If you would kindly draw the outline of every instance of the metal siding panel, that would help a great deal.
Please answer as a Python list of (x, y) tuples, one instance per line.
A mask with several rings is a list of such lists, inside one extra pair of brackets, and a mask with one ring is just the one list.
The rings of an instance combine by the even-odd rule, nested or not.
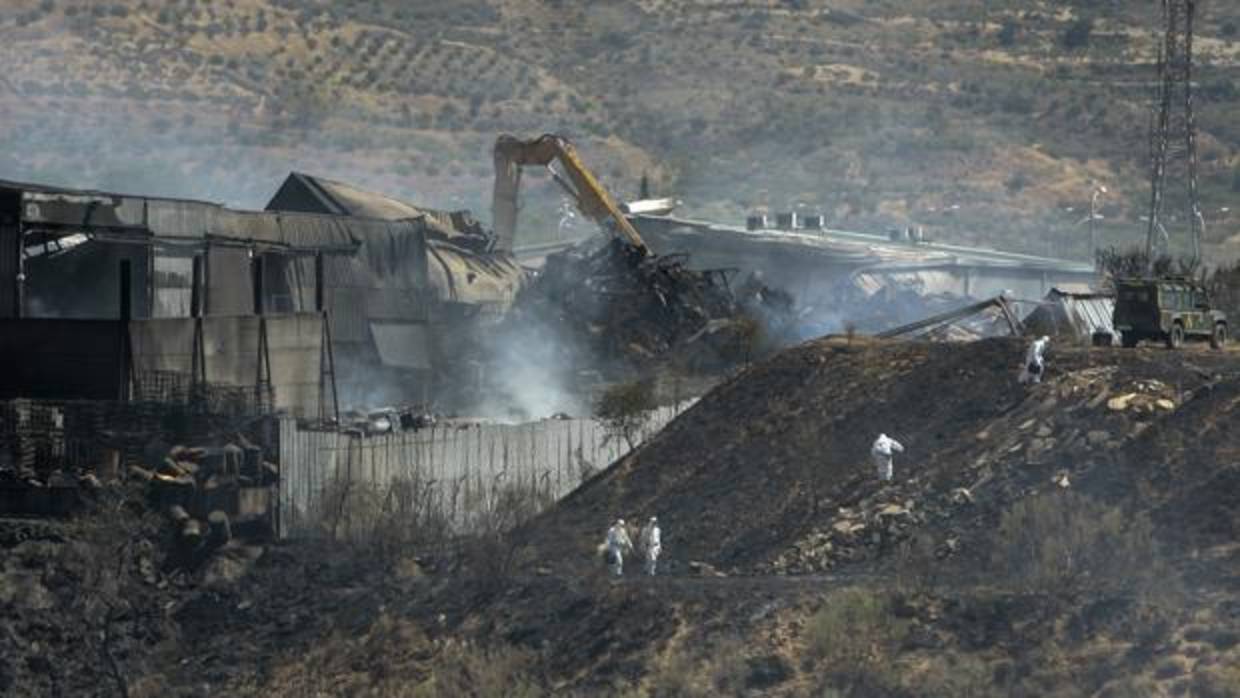
[(431, 360), (429, 329), (426, 325), (418, 324), (371, 322), (370, 328), (382, 362), (386, 365), (401, 368), (428, 370), (432, 367)]
[(202, 239), (218, 226), (217, 220), (220, 206), (198, 202), (167, 200), (148, 200), (147, 206), (148, 227), (155, 236), (164, 237)]
[(23, 196), (22, 213), (24, 221), (72, 227), (94, 226), (112, 228), (144, 227), (144, 199), (111, 194), (65, 191), (36, 192), (26, 191)]
[(266, 318), (268, 346), (271, 362), (271, 381), (274, 388), (276, 406), (302, 418), (310, 418), (318, 414), (320, 394), (320, 373), (323, 357), (322, 336), (322, 318), (316, 314), (298, 314), (294, 315), (274, 316)]
[(202, 319), (203, 344), (207, 383), (244, 387), (257, 385), (259, 360), (259, 318), (255, 316), (239, 317), (207, 317)]
[(254, 309), (252, 283), (252, 276), (249, 253), (246, 249), (213, 245), (208, 249), (207, 274), (207, 307), (209, 315), (216, 316), (243, 315), (252, 313)]

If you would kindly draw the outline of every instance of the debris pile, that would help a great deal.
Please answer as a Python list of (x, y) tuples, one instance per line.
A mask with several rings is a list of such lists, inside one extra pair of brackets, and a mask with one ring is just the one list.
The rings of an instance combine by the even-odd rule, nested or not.
[(375, 435), (403, 431), (416, 431), (434, 426), (439, 418), (434, 413), (421, 406), (409, 407), (385, 407), (366, 409), (351, 408), (344, 411), (341, 416), (342, 430), (347, 433), (363, 436)]
[(261, 539), (269, 537), (273, 530), (273, 487), (279, 480), (279, 467), (264, 460), (262, 449), (241, 438), (241, 445), (229, 444), (220, 448), (174, 446), (154, 469), (135, 465), (129, 467), (129, 479), (146, 484), (147, 497), (152, 507), (166, 516), (174, 534), (179, 567), (196, 568), (235, 537)]
[(618, 361), (627, 366), (642, 366), (674, 353), (693, 368), (708, 369), (745, 360), (754, 352), (764, 332), (763, 316), (790, 315), (792, 303), (788, 294), (771, 290), (751, 278), (743, 288), (751, 304), (739, 303), (724, 271), (697, 272), (687, 268), (684, 255), (645, 256), (619, 240), (613, 240), (600, 247), (577, 248), (549, 257), (537, 280), (522, 292), (507, 323), (516, 327), (540, 326), (559, 338), (570, 363)]
[[(979, 300), (951, 293), (931, 291), (909, 283), (900, 283), (892, 280), (877, 288), (867, 288), (854, 279), (845, 279), (833, 285), (818, 307), (808, 310), (810, 320), (815, 320), (822, 325), (822, 334), (838, 332), (845, 326), (850, 326), (859, 332), (871, 334), (888, 330), (964, 307)], [(969, 328), (975, 335), (992, 337), (997, 331), (983, 331), (983, 327), (989, 327), (995, 323), (975, 321)]]

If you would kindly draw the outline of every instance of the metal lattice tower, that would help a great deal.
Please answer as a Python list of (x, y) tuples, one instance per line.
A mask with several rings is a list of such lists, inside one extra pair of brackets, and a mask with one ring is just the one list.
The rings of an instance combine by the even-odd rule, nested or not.
[(1155, 257), (1173, 254), (1172, 244), (1186, 234), (1191, 247), (1191, 259), (1196, 263), (1201, 259), (1201, 241), (1204, 225), (1198, 198), (1198, 169), (1193, 91), (1193, 29), (1197, 0), (1160, 0), (1164, 29), (1159, 48), (1157, 93), (1153, 107), (1150, 135), (1151, 165), (1151, 195), (1147, 236), (1147, 252), (1152, 266)]

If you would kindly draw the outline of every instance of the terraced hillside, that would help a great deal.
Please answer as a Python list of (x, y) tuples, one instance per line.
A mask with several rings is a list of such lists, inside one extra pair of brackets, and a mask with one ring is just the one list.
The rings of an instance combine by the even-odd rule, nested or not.
[[(0, 10), (0, 59), (11, 68), (0, 79), (0, 175), (261, 204), (289, 168), (323, 173), (444, 207), (469, 206), (484, 213), (489, 202), (490, 146), (497, 131), (568, 133), (581, 143), (589, 160), (617, 192), (632, 195), (642, 171), (651, 174), (656, 190), (684, 197), (688, 212), (733, 220), (753, 206), (820, 208), (836, 224), (854, 228), (921, 223), (938, 237), (1043, 252), (1085, 254), (1080, 217), (1092, 181), (1105, 183), (1103, 240), (1132, 240), (1145, 206), (1146, 105), (1152, 71), (1154, 3), (803, 0), (720, 2), (510, 0), (323, 2), (307, 0), (111, 0), (8, 0)], [(1240, 6), (1211, 1), (1199, 21), (1203, 188), (1211, 244), (1240, 234), (1231, 199), (1240, 194)], [(553, 227), (555, 198), (545, 181), (533, 183), (526, 229), (534, 238)]]

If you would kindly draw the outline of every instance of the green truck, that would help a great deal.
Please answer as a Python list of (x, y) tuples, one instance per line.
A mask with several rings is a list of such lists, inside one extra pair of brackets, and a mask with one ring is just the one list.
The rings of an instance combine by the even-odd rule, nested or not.
[(1123, 279), (1116, 282), (1116, 297), (1113, 316), (1114, 330), (1119, 333), (1122, 345), (1130, 348), (1145, 340), (1163, 341), (1169, 349), (1179, 348), (1187, 339), (1208, 339), (1213, 348), (1221, 348), (1227, 341), (1227, 321), (1224, 313), (1212, 307), (1208, 292), (1198, 283), (1186, 278), (1161, 278), (1157, 279)]

